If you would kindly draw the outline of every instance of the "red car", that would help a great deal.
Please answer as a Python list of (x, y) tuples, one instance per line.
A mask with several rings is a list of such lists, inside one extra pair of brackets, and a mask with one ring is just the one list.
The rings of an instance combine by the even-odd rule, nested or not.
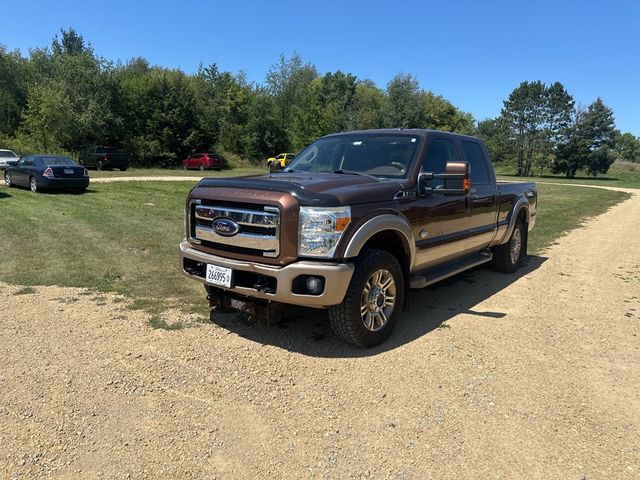
[(198, 153), (190, 155), (187, 159), (182, 160), (181, 164), (183, 169), (200, 169), (202, 172), (206, 169), (213, 169), (217, 171), (221, 170), (223, 166), (223, 162), (222, 158), (216, 155), (208, 153)]

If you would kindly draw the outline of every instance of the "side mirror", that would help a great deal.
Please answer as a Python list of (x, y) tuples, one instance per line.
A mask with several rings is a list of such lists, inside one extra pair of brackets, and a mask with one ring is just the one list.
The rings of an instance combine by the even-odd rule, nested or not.
[[(471, 183), (469, 179), (469, 164), (466, 162), (446, 162), (445, 173), (420, 173), (418, 180), (418, 189), (420, 195), (438, 194), (455, 195), (467, 195), (471, 187)], [(425, 182), (434, 179), (444, 179), (444, 188), (426, 186)]]

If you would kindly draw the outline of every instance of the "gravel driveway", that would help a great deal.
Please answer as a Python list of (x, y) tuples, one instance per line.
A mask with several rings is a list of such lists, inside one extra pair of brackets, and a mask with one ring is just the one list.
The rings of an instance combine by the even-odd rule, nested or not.
[(0, 479), (77, 478), (151, 479), (348, 478), (440, 479), (445, 478), (640, 479), (640, 194), (636, 195), (558, 241), (544, 255), (531, 258), (517, 277), (479, 269), (411, 295), (411, 305), (391, 341), (373, 350), (356, 350), (335, 340), (323, 316), (296, 313), (291, 321), (268, 329), (229, 317), (177, 331), (152, 330), (144, 313), (128, 310), (122, 298), (69, 288), (38, 287), (35, 293), (16, 295), (20, 288), (0, 283)]

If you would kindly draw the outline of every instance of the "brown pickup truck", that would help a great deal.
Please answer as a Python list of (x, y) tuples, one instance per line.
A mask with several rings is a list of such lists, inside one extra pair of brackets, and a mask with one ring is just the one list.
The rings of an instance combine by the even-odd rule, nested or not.
[(241, 310), (269, 323), (278, 320), (287, 304), (326, 309), (335, 335), (352, 344), (369, 348), (388, 338), (401, 315), (409, 288), (417, 290), (467, 269), (490, 262), (497, 271), (512, 272), (519, 267), (526, 253), (528, 233), (535, 224), (537, 199), (535, 183), (498, 183), (485, 145), (478, 138), (437, 131), (410, 129), (391, 129), (339, 133), (320, 138), (300, 152), (289, 166), (277, 173), (228, 179), (203, 179), (190, 191), (185, 208), (186, 239), (180, 244), (180, 265), (184, 274), (205, 284), (212, 310)]

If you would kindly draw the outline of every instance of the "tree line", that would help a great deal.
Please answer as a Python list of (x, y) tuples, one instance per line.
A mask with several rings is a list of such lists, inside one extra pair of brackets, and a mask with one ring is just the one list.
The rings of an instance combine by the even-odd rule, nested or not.
[(509, 96), (499, 117), (479, 122), (444, 98), (420, 87), (416, 78), (409, 74), (398, 74), (382, 89), (370, 81), (339, 71), (320, 74), (312, 64), (303, 62), (299, 56), (281, 57), (270, 69), (262, 83), (250, 83), (244, 74), (221, 71), (216, 64), (203, 65), (193, 74), (149, 64), (144, 58), (135, 58), (125, 63), (115, 63), (97, 55), (90, 44), (73, 29), (61, 30), (48, 47), (31, 49), (27, 57), (0, 45), (0, 147), (12, 147), (20, 153), (31, 151), (65, 152), (75, 155), (92, 145), (107, 144), (119, 147), (128, 152), (134, 164), (142, 166), (174, 166), (183, 158), (196, 151), (213, 151), (226, 157), (258, 161), (276, 153), (298, 150), (319, 136), (340, 131), (374, 128), (428, 128), (477, 135), (485, 138), (496, 161), (515, 163), (520, 174), (529, 175), (538, 167), (573, 173), (584, 168), (596, 173), (603, 171), (609, 160), (616, 157), (640, 162), (640, 141), (631, 134), (618, 135), (611, 111), (599, 99), (586, 109), (576, 109), (572, 98), (558, 82), (548, 87), (540, 82), (524, 82)]
[(629, 133), (622, 134), (616, 129), (613, 112), (599, 97), (586, 107), (576, 106), (573, 97), (559, 81), (547, 86), (541, 81), (521, 83), (504, 102), (501, 113), (497, 118), (480, 121), (477, 126), (478, 135), (486, 139), (495, 161), (512, 163), (515, 167), (518, 175), (528, 176), (537, 173), (541, 174), (548, 170), (554, 173), (561, 173), (572, 179), (579, 170), (594, 175), (607, 172), (614, 160), (640, 161), (640, 139)]

